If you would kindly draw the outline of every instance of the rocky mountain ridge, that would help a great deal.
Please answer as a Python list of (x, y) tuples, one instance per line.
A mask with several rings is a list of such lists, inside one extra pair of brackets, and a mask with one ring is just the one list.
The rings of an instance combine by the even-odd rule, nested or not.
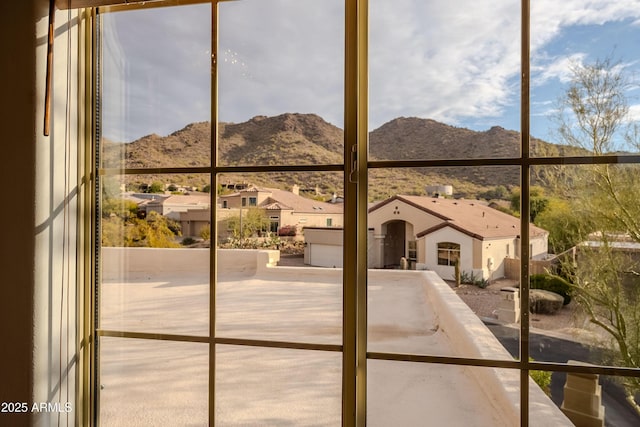
[[(243, 123), (219, 123), (218, 159), (221, 166), (258, 166), (301, 164), (338, 164), (342, 162), (343, 150), (343, 131), (314, 114), (287, 113), (272, 117), (257, 116)], [(386, 160), (506, 158), (519, 156), (520, 133), (496, 126), (482, 132), (452, 126), (428, 119), (399, 117), (370, 132), (369, 144), (370, 160)], [(210, 161), (210, 143), (211, 125), (207, 122), (191, 123), (184, 128), (164, 137), (153, 134), (125, 144), (103, 141), (103, 168), (148, 168), (208, 166)], [(498, 185), (517, 186), (519, 181), (518, 167), (497, 166), (490, 167), (372, 170), (370, 176), (370, 192), (382, 196), (395, 192), (422, 192), (427, 185), (452, 184), (457, 193), (464, 196)], [(270, 185), (285, 188), (293, 184), (323, 187), (328, 192), (341, 192), (342, 173), (323, 173), (301, 172), (294, 174), (273, 173), (259, 175), (223, 176), (222, 180), (235, 181), (248, 180), (259, 185)], [(532, 139), (533, 152), (542, 155), (556, 155), (571, 154), (570, 148)], [(195, 181), (207, 180), (206, 176), (192, 177)]]

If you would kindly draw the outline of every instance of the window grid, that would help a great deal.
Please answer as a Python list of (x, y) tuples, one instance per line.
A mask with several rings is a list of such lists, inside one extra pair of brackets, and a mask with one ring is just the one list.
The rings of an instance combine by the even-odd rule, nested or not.
[[(529, 297), (528, 286), (521, 286), (520, 360), (513, 361), (366, 352), (366, 268), (362, 269), (362, 259), (366, 267), (366, 253), (358, 248), (363, 242), (366, 249), (366, 182), (368, 170), (390, 168), (489, 166), (509, 165), (521, 167), (521, 228), (522, 232), (521, 283), (528, 283), (529, 238), (529, 172), (533, 166), (552, 165), (640, 164), (640, 155), (612, 155), (596, 157), (575, 156), (571, 157), (531, 158), (528, 138), (522, 138), (521, 157), (509, 158), (390, 161), (368, 161), (366, 147), (366, 105), (367, 67), (366, 62), (367, 0), (345, 0), (346, 15), (345, 88), (345, 165), (308, 165), (227, 167), (217, 166), (217, 84), (216, 73), (212, 72), (212, 166), (208, 167), (135, 169), (102, 169), (97, 162), (96, 194), (99, 194), (99, 177), (112, 175), (145, 174), (210, 173), (214, 189), (220, 173), (234, 172), (317, 171), (345, 171), (345, 257), (356, 261), (352, 270), (345, 269), (344, 278), (345, 292), (349, 288), (358, 291), (344, 294), (343, 327), (344, 345), (323, 345), (240, 339), (213, 336), (205, 337), (164, 334), (151, 334), (103, 330), (97, 327), (95, 331), (97, 338), (102, 336), (210, 343), (210, 424), (214, 426), (215, 344), (245, 345), (262, 347), (343, 352), (343, 426), (364, 425), (366, 409), (366, 375), (359, 375), (356, 384), (355, 373), (366, 373), (366, 365), (362, 359), (401, 361), (467, 366), (479, 366), (515, 369), (521, 371), (521, 426), (528, 426), (528, 372), (532, 369), (551, 371), (592, 373), (604, 375), (640, 377), (639, 369), (604, 366), (578, 366), (559, 363), (529, 361)], [(529, 99), (529, 0), (522, 0), (521, 78), (521, 135), (528, 135), (530, 126)], [(216, 255), (213, 249), (210, 253), (211, 260), (210, 293), (210, 331), (215, 331), (215, 287)], [(146, 5), (106, 7), (98, 10), (106, 12), (175, 5), (181, 2), (169, 1)], [(94, 422), (98, 424), (99, 391), (94, 389)], [(213, 25), (212, 50), (214, 59), (217, 52), (217, 25)], [(215, 203), (212, 203), (211, 222), (216, 234), (217, 227)], [(93, 371), (94, 385), (98, 383), (99, 361), (95, 358), (97, 371)], [(212, 22), (217, 23), (217, 0), (212, 9)], [(95, 72), (95, 85), (99, 88), (100, 74)], [(99, 234), (99, 214), (97, 214), (95, 231)], [(358, 154), (356, 162), (349, 162), (354, 152)], [(94, 132), (99, 136), (99, 119)], [(94, 111), (99, 118), (99, 102)], [(98, 338), (93, 351), (97, 356)], [(99, 41), (99, 33), (95, 31), (95, 39)], [(96, 251), (99, 237), (96, 233)], [(94, 297), (99, 293), (94, 288)], [(353, 282), (357, 286), (346, 286)]]

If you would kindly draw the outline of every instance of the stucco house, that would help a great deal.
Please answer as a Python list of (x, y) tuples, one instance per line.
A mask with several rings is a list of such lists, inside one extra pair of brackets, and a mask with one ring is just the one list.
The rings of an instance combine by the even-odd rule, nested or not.
[[(407, 260), (410, 268), (427, 269), (434, 271), (446, 280), (454, 278), (455, 263), (459, 261), (460, 269), (479, 278), (492, 279), (505, 277), (505, 258), (520, 258), (520, 219), (492, 208), (482, 201), (461, 199), (457, 200), (422, 196), (397, 195), (369, 207), (368, 220), (369, 233), (368, 242), (368, 262), (370, 268), (399, 268), (402, 257)], [(305, 229), (305, 263), (317, 266), (341, 266), (339, 255), (342, 249), (342, 233), (315, 228)], [(535, 260), (547, 258), (549, 232), (530, 224), (530, 257)]]
[[(269, 231), (276, 233), (284, 226), (293, 227), (300, 232), (303, 227), (343, 227), (343, 206), (335, 197), (330, 201), (320, 201), (301, 196), (298, 187), (294, 185), (292, 191), (255, 186), (251, 185), (233, 193), (220, 196), (217, 202), (217, 216), (220, 227), (219, 232), (219, 238), (225, 238), (227, 229), (222, 222), (233, 216), (245, 215), (248, 209), (256, 208), (264, 211), (269, 220)], [(184, 235), (195, 236), (202, 227), (209, 223), (210, 212), (208, 208), (199, 212), (188, 210), (180, 215), (180, 219)]]
[[(437, 272), (444, 279), (453, 278), (455, 261), (459, 262), (461, 270), (486, 279), (500, 278), (505, 276), (504, 258), (520, 258), (520, 219), (490, 207), (478, 200), (459, 200), (418, 196), (396, 195), (369, 208), (368, 225), (374, 229), (373, 258), (377, 261), (371, 266), (377, 268), (398, 266), (402, 257), (408, 259), (410, 264)], [(530, 251), (532, 259), (545, 259), (548, 249), (548, 232), (530, 224)]]
[(188, 194), (182, 194), (162, 195), (146, 202), (144, 205), (147, 213), (154, 211), (169, 218), (176, 220), (180, 220), (180, 214), (192, 210), (202, 210), (209, 209), (211, 197), (209, 193), (203, 193), (193, 192)]

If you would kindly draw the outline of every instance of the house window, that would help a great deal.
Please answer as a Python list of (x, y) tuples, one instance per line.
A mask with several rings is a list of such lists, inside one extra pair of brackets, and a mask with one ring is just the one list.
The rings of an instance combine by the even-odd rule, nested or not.
[(416, 260), (417, 258), (417, 242), (414, 240), (408, 242), (408, 258), (411, 260)]
[(257, 206), (257, 197), (249, 197), (249, 206), (253, 207)]
[(333, 221), (333, 219), (331, 218), (327, 218), (326, 221), (326, 226), (328, 227), (332, 227)]
[(273, 233), (277, 233), (279, 229), (279, 217), (277, 216), (270, 216), (270, 231)]
[(246, 197), (242, 197), (241, 202), (241, 206), (243, 207), (247, 206), (247, 199)]
[(460, 258), (460, 244), (448, 242), (442, 242), (437, 244), (438, 256), (438, 265), (450, 266), (454, 266), (458, 262)]
[(228, 208), (228, 201), (226, 200), (225, 199), (222, 203), (222, 207), (224, 208)]

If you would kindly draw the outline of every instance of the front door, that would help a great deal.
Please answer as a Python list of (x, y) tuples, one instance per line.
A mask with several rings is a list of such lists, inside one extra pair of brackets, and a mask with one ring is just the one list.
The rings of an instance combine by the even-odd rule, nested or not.
[(405, 221), (396, 220), (387, 223), (384, 244), (384, 268), (395, 268), (400, 266), (400, 261), (402, 257), (406, 257), (405, 251), (406, 241), (406, 225)]

